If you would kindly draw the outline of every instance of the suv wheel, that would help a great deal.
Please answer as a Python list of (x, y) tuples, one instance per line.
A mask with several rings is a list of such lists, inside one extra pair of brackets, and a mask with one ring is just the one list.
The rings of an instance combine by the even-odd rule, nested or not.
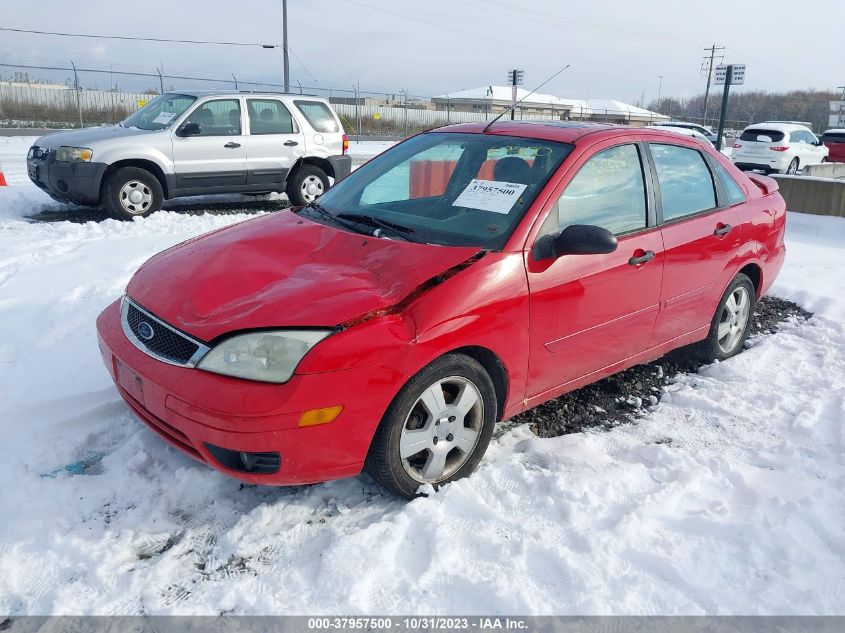
[(788, 175), (794, 175), (798, 172), (799, 164), (799, 159), (795, 156), (790, 163), (785, 173)]
[(408, 382), (388, 408), (375, 434), (366, 461), (366, 469), (377, 482), (403, 497), (413, 498), (422, 484), (438, 486), (467, 476), (477, 467), (489, 444), (496, 423), (497, 400), (492, 380), (479, 361), (461, 354), (448, 354), (430, 364)]
[(291, 204), (295, 206), (303, 206), (315, 201), (322, 194), (329, 189), (329, 181), (327, 176), (323, 170), (313, 165), (304, 164), (299, 166), (288, 180), (286, 192)]
[(163, 190), (157, 178), (149, 172), (143, 169), (135, 167), (125, 167), (119, 169), (109, 176), (103, 187), (102, 203), (112, 216), (121, 220), (130, 220), (137, 217), (145, 217), (160, 209), (164, 199)]

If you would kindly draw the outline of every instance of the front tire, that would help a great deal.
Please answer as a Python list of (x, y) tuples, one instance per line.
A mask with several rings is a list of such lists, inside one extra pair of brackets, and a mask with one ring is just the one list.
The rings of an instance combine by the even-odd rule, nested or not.
[(313, 165), (301, 164), (293, 173), (288, 180), (286, 190), (287, 195), (292, 205), (297, 206), (303, 206), (312, 203), (329, 188), (330, 184), (327, 176), (323, 170)]
[(131, 220), (138, 217), (146, 217), (161, 208), (164, 198), (162, 186), (156, 177), (148, 171), (137, 167), (124, 167), (117, 170), (108, 177), (103, 187), (102, 204), (113, 217), (120, 220)]
[(497, 398), (492, 380), (481, 364), (473, 358), (460, 354), (448, 354), (433, 362), (408, 381), (388, 408), (374, 436), (365, 464), (366, 471), (381, 485), (403, 497), (414, 498), (420, 486), (430, 484), (436, 487), (467, 476), (475, 470), (488, 446), (494, 430), (497, 414)]
[(731, 282), (722, 297), (714, 315), (707, 338), (698, 345), (696, 350), (703, 361), (707, 362), (722, 361), (741, 353), (751, 328), (756, 293), (753, 283), (745, 274), (739, 273)]

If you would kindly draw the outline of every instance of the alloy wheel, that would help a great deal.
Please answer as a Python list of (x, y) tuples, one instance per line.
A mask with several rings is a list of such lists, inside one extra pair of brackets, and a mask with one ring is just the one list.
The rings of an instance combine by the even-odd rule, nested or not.
[(741, 341), (747, 326), (750, 316), (751, 300), (747, 289), (739, 285), (729, 296), (722, 310), (717, 333), (719, 347), (723, 353), (728, 354), (732, 353)]
[(460, 376), (451, 376), (439, 380), (427, 388), (417, 399), (406, 418), (400, 437), (400, 455), (405, 472), (417, 482), (434, 484), (444, 481), (456, 473), (470, 458), (480, 438), (484, 417), (484, 404), (480, 391), (472, 381)]

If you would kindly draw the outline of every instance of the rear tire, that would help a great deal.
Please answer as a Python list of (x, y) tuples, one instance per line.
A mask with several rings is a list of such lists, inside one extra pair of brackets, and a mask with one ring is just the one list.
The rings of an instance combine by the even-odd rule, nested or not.
[(788, 175), (793, 175), (797, 174), (799, 167), (799, 159), (795, 156), (790, 163), (785, 173)]
[(286, 193), (292, 205), (297, 206), (303, 206), (315, 201), (321, 195), (330, 188), (328, 177), (323, 170), (313, 165), (301, 164), (287, 180)]
[(138, 217), (146, 217), (160, 209), (164, 200), (163, 188), (157, 178), (147, 170), (136, 167), (124, 167), (117, 170), (107, 178), (102, 190), (101, 203), (113, 217), (120, 220), (131, 220)]
[(381, 485), (405, 498), (414, 498), (421, 485), (430, 484), (436, 487), (467, 476), (475, 470), (487, 449), (496, 423), (497, 401), (494, 385), (489, 375), (477, 360), (461, 354), (448, 354), (433, 362), (409, 380), (389, 406), (376, 431), (366, 459), (365, 469)]
[(738, 273), (731, 282), (722, 297), (713, 317), (707, 338), (693, 347), (697, 357), (706, 362), (723, 361), (741, 352), (751, 329), (756, 293), (753, 283), (744, 273)]

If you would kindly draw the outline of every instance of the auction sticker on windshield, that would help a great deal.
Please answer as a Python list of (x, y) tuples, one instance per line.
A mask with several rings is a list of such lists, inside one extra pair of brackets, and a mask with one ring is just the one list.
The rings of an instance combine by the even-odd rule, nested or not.
[(166, 124), (170, 122), (176, 115), (176, 113), (166, 112), (162, 112), (151, 122), (158, 124)]
[(525, 184), (496, 181), (473, 179), (453, 203), (452, 206), (462, 207), (488, 211), (501, 214), (508, 214), (517, 200), (526, 188)]

